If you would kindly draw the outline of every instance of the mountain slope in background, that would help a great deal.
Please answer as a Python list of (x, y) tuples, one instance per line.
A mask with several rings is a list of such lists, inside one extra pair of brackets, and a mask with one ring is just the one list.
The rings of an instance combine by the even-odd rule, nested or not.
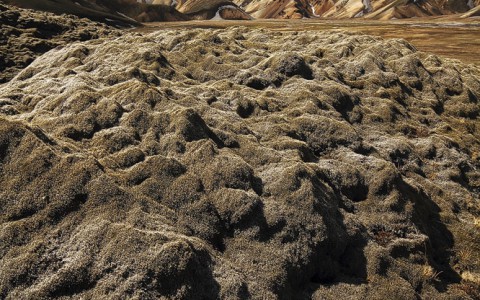
[(244, 20), (251, 19), (251, 16), (246, 13), (240, 8), (231, 1), (219, 0), (186, 0), (182, 1), (177, 1), (175, 7), (181, 12), (195, 19), (246, 19)]
[(288, 19), (314, 18), (318, 17), (339, 19), (344, 18), (393, 19), (459, 14), (463, 17), (478, 16), (480, 0), (284, 0), (280, 1), (274, 0), (149, 0), (43, 0), (36, 1), (22, 0), (4, 0), (8, 3), (34, 9), (51, 11), (57, 13), (69, 13), (99, 21), (110, 23), (120, 22), (128, 24), (135, 24), (135, 22), (168, 21), (223, 19), (279, 18)]
[(107, 23), (113, 25), (119, 25), (123, 26), (134, 25), (139, 25), (139, 22), (162, 21), (177, 21), (188, 20), (188, 17), (180, 13), (173, 7), (165, 5), (148, 5), (139, 3), (134, 0), (64, 0), (40, 0), (36, 1), (22, 0), (4, 0), (5, 3), (18, 6), (24, 8), (47, 11), (59, 14), (66, 13), (88, 18), (93, 20)]
[(70, 14), (91, 19), (92, 20), (121, 26), (138, 25), (138, 22), (125, 15), (115, 11), (113, 11), (87, 0), (80, 0), (76, 1), (68, 0), (38, 0), (34, 1), (26, 0), (2, 0), (4, 3), (17, 6), (21, 8), (25, 8), (50, 12), (58, 14)]
[(167, 21), (184, 21), (194, 19), (210, 19), (214, 18), (231, 19), (248, 19), (252, 18), (231, 1), (205, 0), (192, 0), (173, 2), (169, 0), (152, 1), (122, 0), (42, 0), (35, 1), (24, 0), (4, 0), (5, 3), (18, 6), (24, 8), (47, 11), (59, 14), (66, 13), (89, 18), (96, 21), (100, 21), (112, 25), (128, 26), (129, 25), (138, 25), (138, 22)]
[[(435, 16), (462, 13), (471, 16), (477, 14), (480, 1), (476, 0), (284, 0), (280, 1), (276, 0), (232, 0), (232, 2), (242, 9), (252, 17), (261, 19), (276, 18), (293, 19), (318, 17), (333, 18), (348, 18), (363, 17), (371, 19), (384, 19)], [(181, 11), (187, 7), (203, 7), (206, 9), (215, 4), (230, 1), (202, 0), (138, 0), (147, 3), (168, 5), (173, 6)]]
[(404, 18), (445, 15), (459, 13), (465, 13), (479, 5), (479, 1), (469, 0), (427, 0), (423, 1), (407, 0), (288, 0), (284, 1), (266, 0), (234, 0), (234, 2), (244, 9), (255, 18), (292, 18), (315, 17), (338, 18), (347, 18), (362, 17), (374, 19), (381, 19)]

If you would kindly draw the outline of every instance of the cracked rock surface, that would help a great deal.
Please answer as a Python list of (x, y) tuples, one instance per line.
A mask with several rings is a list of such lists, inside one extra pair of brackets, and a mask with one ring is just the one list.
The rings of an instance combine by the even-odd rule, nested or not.
[(221, 30), (167, 30), (146, 35), (126, 33), (121, 37), (74, 43), (43, 54), (0, 90), (0, 298), (13, 299), (67, 298), (103, 299), (337, 299), (342, 298), (385, 299), (398, 294), (404, 299), (432, 298), (439, 299), (476, 298), (480, 269), (479, 245), (480, 134), (479, 127), (480, 67), (461, 64), (418, 51), (404, 40), (385, 40), (371, 36), (318, 32), (276, 32), (235, 27)]

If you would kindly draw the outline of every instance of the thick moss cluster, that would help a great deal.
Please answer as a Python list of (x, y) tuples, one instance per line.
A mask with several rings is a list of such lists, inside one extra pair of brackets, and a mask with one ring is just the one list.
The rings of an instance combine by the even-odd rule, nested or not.
[(47, 52), (0, 89), (0, 299), (38, 299), (44, 297), (102, 298), (245, 299), (337, 298), (346, 296), (381, 300), (398, 294), (402, 299), (475, 297), (480, 272), (479, 229), (479, 125), (480, 69), (473, 65), (464, 65), (419, 52), (403, 40), (384, 40), (369, 36), (316, 32), (277, 32), (232, 28), (221, 30), (162, 31), (147, 35), (135, 34), (74, 44)]

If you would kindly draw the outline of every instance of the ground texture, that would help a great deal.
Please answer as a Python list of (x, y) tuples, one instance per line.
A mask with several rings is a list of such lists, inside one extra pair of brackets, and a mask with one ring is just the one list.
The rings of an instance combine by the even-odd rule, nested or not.
[(122, 36), (75, 43), (51, 50), (0, 87), (0, 299), (35, 299), (65, 297), (89, 299), (217, 299), (337, 299), (341, 298), (388, 299), (396, 296), (402, 299), (474, 299), (479, 296), (480, 264), (479, 238), (480, 222), (480, 133), (479, 128), (480, 68), (422, 53), (401, 39), (384, 40), (370, 36), (319, 32), (286, 33), (236, 27), (219, 30), (168, 30), (150, 34), (126, 33)]
[(0, 84), (8, 81), (17, 73), (28, 65), (38, 56), (60, 45), (64, 45), (70, 42), (77, 41), (84, 41), (106, 36), (110, 36), (114, 35), (115, 29), (99, 23), (69, 15), (57, 15), (16, 8), (12, 6), (4, 5), (0, 4)]

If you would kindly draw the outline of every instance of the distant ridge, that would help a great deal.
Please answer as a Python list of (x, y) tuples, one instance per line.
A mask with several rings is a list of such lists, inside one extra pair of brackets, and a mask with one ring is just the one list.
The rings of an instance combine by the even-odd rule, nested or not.
[(4, 2), (22, 7), (59, 13), (73, 14), (112, 25), (121, 26), (137, 25), (141, 22), (201, 20), (218, 19), (234, 19), (238, 20), (259, 19), (287, 19), (320, 18), (343, 19), (354, 18), (377, 19), (381, 20), (452, 15), (465, 18), (480, 15), (480, 0), (286, 0), (282, 1), (272, 0), (77, 0), (40, 0), (36, 1), (22, 0), (4, 0)]

